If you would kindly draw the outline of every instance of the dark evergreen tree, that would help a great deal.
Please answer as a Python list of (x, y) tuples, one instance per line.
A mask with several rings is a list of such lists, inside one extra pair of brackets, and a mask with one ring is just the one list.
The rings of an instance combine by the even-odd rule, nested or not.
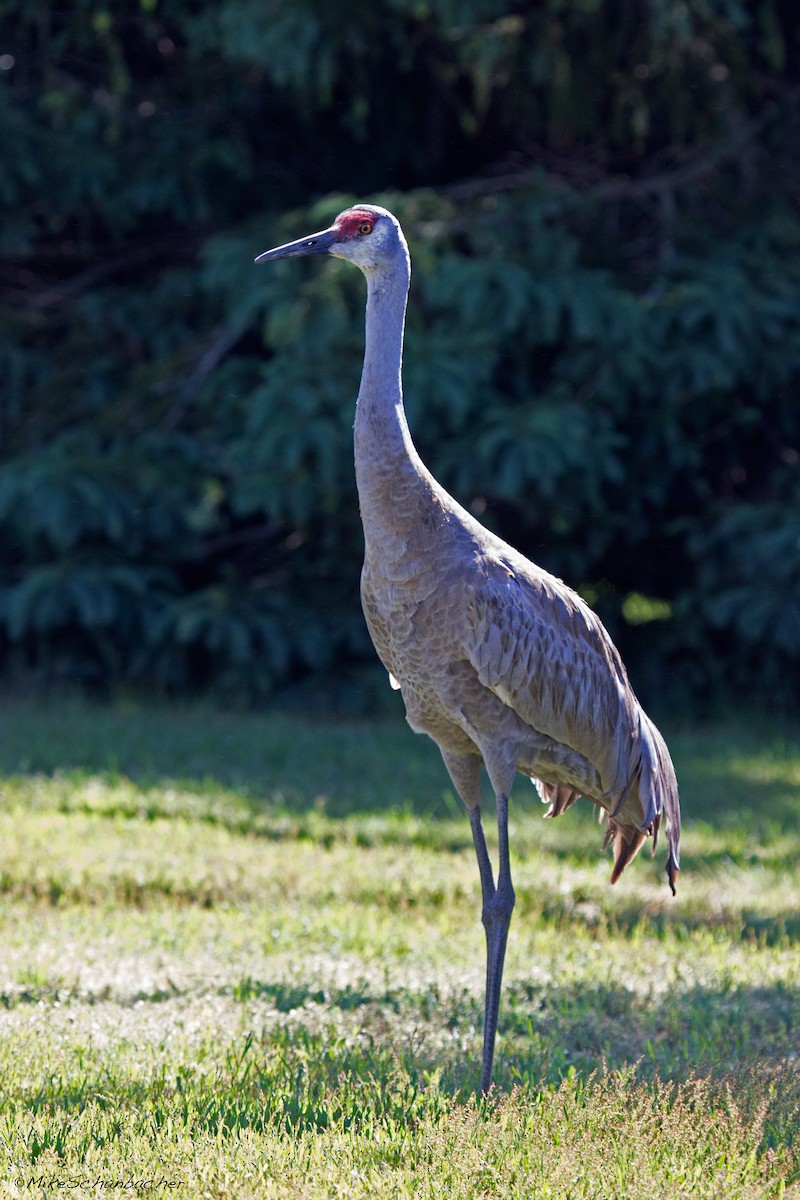
[(172, 688), (215, 686), (258, 695), (311, 671), (347, 672), (372, 658), (357, 605), (360, 540), (349, 438), (363, 342), (361, 282), (337, 264), (264, 273), (251, 265), (255, 253), (326, 220), (356, 196), (389, 204), (405, 223), (415, 261), (405, 381), (416, 443), (440, 479), (505, 537), (587, 594), (610, 626), (644, 695), (780, 697), (795, 704), (800, 635), (800, 25), (793, 0), (593, 0), (516, 5), (495, 0), (370, 0), (370, 4), (297, 0), (68, 0), (20, 6), (0, 1), (0, 659), (7, 669), (107, 684), (130, 680)]

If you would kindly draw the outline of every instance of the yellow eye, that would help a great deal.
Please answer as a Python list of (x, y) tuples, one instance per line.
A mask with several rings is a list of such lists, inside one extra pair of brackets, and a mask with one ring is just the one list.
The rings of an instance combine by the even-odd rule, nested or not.
[(373, 225), (369, 222), (361, 222), (358, 227), (358, 231), (360, 235), (367, 235), (371, 233), (373, 229)]

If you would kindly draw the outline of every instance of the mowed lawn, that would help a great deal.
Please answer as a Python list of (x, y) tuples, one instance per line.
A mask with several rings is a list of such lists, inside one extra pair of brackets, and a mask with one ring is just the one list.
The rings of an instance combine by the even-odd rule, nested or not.
[(0, 705), (0, 1178), (3, 1196), (291, 1197), (724, 1198), (800, 1195), (800, 736), (749, 722), (666, 729), (680, 779), (685, 823), (678, 898), (672, 899), (664, 874), (664, 846), (653, 860), (644, 852), (612, 889), (600, 830), (588, 803), (546, 822), (532, 786), (520, 778), (512, 800), (512, 857), (517, 903), (509, 941), (494, 1094), (485, 1102), (471, 1096), (479, 1075), (484, 969), (479, 882), (468, 826), (434, 746), (395, 718), (338, 724), (195, 707), (5, 700)]

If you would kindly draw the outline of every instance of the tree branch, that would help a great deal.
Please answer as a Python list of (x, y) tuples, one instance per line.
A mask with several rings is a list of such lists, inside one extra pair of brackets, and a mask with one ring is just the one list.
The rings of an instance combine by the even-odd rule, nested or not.
[(28, 297), (27, 307), (41, 311), (61, 306), (110, 278), (146, 264), (168, 253), (175, 255), (176, 247), (184, 253), (193, 253), (201, 240), (199, 236), (191, 235), (179, 243), (175, 237), (153, 239), (130, 247), (113, 257), (106, 258), (76, 273), (62, 283), (56, 284)]
[[(601, 182), (581, 189), (570, 183), (571, 193), (562, 197), (560, 208), (567, 209), (588, 204), (602, 204), (621, 199), (635, 199), (676, 191), (714, 172), (722, 162), (734, 156), (755, 139), (778, 112), (778, 105), (772, 105), (767, 111), (736, 126), (729, 135), (721, 139), (702, 154), (680, 165), (648, 175), (632, 178), (625, 176), (613, 176)], [(450, 199), (461, 201), (528, 188), (537, 185), (548, 186), (547, 178), (538, 167), (487, 178), (466, 180), (443, 190)]]

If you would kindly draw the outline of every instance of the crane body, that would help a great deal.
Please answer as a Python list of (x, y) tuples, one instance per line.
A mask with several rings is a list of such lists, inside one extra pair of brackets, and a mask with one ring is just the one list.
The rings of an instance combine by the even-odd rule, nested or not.
[[(679, 866), (680, 813), (676, 780), (667, 746), (635, 697), (619, 654), (598, 618), (575, 592), (486, 529), (437, 482), (416, 452), (405, 417), (401, 380), (404, 322), (410, 279), (410, 258), (397, 218), (379, 206), (361, 204), (343, 212), (329, 229), (264, 253), (256, 262), (323, 252), (349, 260), (362, 269), (367, 281), (365, 354), (354, 427), (355, 469), (366, 546), (360, 594), (369, 632), (393, 685), (401, 689), (410, 726), (436, 741), (454, 785), (468, 810), (482, 887), (482, 916), (488, 948), (481, 1090), (490, 1089), (507, 934), (514, 905), (508, 841), (508, 801), (516, 773), (530, 777), (554, 817), (584, 796), (601, 808), (614, 849), (613, 883), (649, 835), (655, 844), (663, 820), (668, 840), (667, 874), (673, 893)], [(481, 765), (489, 777), (497, 808), (499, 864), (496, 882), (481, 823)]]

